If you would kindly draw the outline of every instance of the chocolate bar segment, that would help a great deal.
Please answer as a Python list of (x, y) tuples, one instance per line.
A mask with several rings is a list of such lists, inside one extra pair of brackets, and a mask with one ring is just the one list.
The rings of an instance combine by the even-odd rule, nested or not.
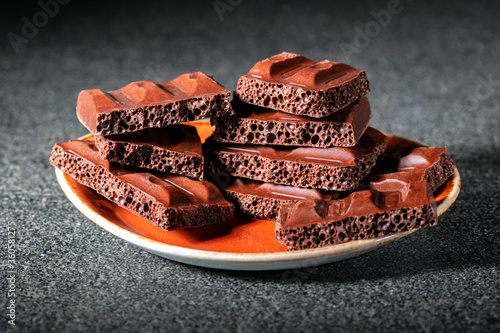
[(51, 164), (68, 174), (82, 184), (91, 188), (118, 205), (127, 209), (165, 230), (181, 229), (221, 223), (225, 222), (233, 216), (234, 206), (225, 200), (219, 190), (212, 184), (206, 181), (197, 181), (186, 177), (164, 173), (150, 173), (109, 162), (101, 158), (93, 142), (90, 141), (73, 140), (65, 143), (59, 143), (54, 146), (50, 160)]
[(77, 115), (80, 121), (84, 125), (94, 134), (106, 135), (132, 132), (147, 128), (157, 128), (179, 123), (210, 117), (231, 116), (234, 112), (230, 104), (230, 92), (211, 78), (199, 72), (182, 75), (170, 81), (157, 84), (150, 81), (134, 82), (118, 90), (105, 92), (98, 89), (85, 90), (79, 93), (77, 104)]
[(393, 158), (400, 159), (396, 170), (399, 172), (423, 173), (425, 179), (433, 192), (438, 188), (454, 173), (455, 165), (447, 153), (447, 148), (420, 147), (409, 150), (411, 151), (405, 150), (393, 153)]
[(237, 178), (232, 184), (223, 190), (226, 196), (240, 211), (253, 217), (263, 219), (276, 220), (280, 209), (284, 204), (293, 203), (306, 200), (330, 200), (338, 198), (340, 196), (339, 192), (328, 191), (273, 184), (254, 181), (246, 179)]
[(248, 73), (239, 79), (235, 95), (244, 102), (293, 114), (302, 115), (318, 118), (325, 117), (344, 108), (360, 98), (370, 92), (369, 85), (365, 72), (341, 63), (325, 60), (317, 63), (297, 54), (284, 52), (257, 63)]
[(346, 197), (338, 200), (315, 200), (283, 205), (279, 212), (276, 232), (278, 240), (290, 249), (300, 249), (338, 244), (352, 240), (366, 239), (429, 226), (435, 226), (437, 222), (436, 204), (432, 192), (445, 182), (453, 174), (455, 166), (446, 152), (446, 148), (419, 147), (394, 150), (388, 152), (380, 159), (370, 175), (364, 179), (362, 184)]
[(129, 165), (182, 175), (202, 180), (204, 160), (202, 153), (202, 149), (201, 142), (195, 127), (179, 124), (157, 129), (146, 129), (136, 132), (106, 136), (100, 135), (95, 135), (95, 144), (102, 158), (122, 164)]
[(234, 176), (278, 184), (337, 191), (343, 191), (352, 189), (358, 186), (360, 180), (364, 178), (375, 164), (378, 157), (385, 151), (387, 138), (383, 133), (369, 127), (359, 141), (355, 147), (344, 147), (322, 148), (305, 147), (299, 148), (272, 146), (226, 144), (217, 144), (213, 141), (203, 146), (206, 153), (206, 166), (208, 171), (215, 174), (226, 172)]
[[(226, 197), (242, 212), (256, 218), (273, 220), (277, 219), (279, 211), (283, 205), (300, 201), (321, 200), (331, 200), (340, 199), (347, 196), (350, 192), (340, 192), (311, 189), (268, 183), (259, 182), (241, 178), (237, 179), (222, 191)], [(383, 174), (390, 173), (405, 173), (405, 178), (409, 181), (419, 181), (425, 179), (433, 192), (453, 174), (454, 164), (446, 152), (446, 148), (439, 148), (423, 147), (387, 152), (377, 163), (370, 173), (354, 191), (370, 189), (370, 181), (374, 183), (373, 187), (377, 188)]]
[(279, 213), (276, 231), (278, 241), (287, 246), (289, 250), (295, 250), (320, 247), (381, 236), (429, 226), (437, 225), (437, 213), (434, 198), (426, 181), (408, 182), (397, 177), (390, 177), (376, 183), (372, 183), (372, 189), (354, 192), (346, 198), (332, 201), (302, 201), (297, 203), (283, 205)]
[(319, 147), (325, 148), (334, 146), (351, 147), (355, 145), (366, 129), (372, 115), (371, 109), (367, 97), (362, 98), (340, 111), (321, 119), (290, 114), (241, 103), (232, 104), (237, 116), (231, 117), (212, 118), (212, 123), (216, 128), (212, 137), (215, 141), (222, 142), (248, 144), (260, 144)]

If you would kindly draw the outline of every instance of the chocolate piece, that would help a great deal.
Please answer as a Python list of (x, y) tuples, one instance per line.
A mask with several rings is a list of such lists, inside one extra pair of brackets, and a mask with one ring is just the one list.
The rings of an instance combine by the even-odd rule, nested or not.
[(98, 89), (85, 90), (79, 93), (77, 104), (77, 114), (79, 119), (92, 133), (105, 135), (132, 132), (147, 128), (156, 128), (163, 127), (181, 122), (185, 122), (210, 117), (231, 116), (234, 112), (229, 101), (231, 93), (211, 78), (201, 72), (180, 75), (172, 81), (156, 84), (150, 81), (134, 82), (116, 91), (104, 92)]
[(371, 190), (357, 191), (346, 198), (332, 201), (303, 201), (293, 204), (283, 205), (279, 213), (276, 231), (278, 241), (287, 246), (289, 250), (295, 250), (320, 247), (356, 240), (366, 239), (405, 231), (437, 224), (437, 216), (434, 198), (425, 180), (414, 182), (408, 182), (397, 177), (393, 177), (371, 184)]
[(237, 117), (229, 117), (215, 118), (210, 121), (217, 127), (212, 137), (215, 141), (248, 144), (263, 144), (320, 147), (325, 148), (335, 146), (351, 147), (355, 145), (366, 129), (372, 114), (367, 97), (363, 97), (342, 110), (324, 118), (320, 119), (288, 114), (242, 103), (233, 104)]
[(65, 143), (59, 143), (54, 146), (50, 160), (51, 164), (68, 174), (82, 184), (91, 188), (110, 200), (144, 218), (156, 226), (166, 230), (180, 229), (222, 223), (233, 217), (234, 206), (225, 200), (222, 195), (215, 186), (207, 181), (197, 181), (186, 177), (164, 173), (149, 173), (129, 167), (115, 164), (101, 158), (93, 142), (89, 141), (72, 140)]
[(444, 148), (420, 147), (387, 152), (378, 162), (376, 166), (360, 186), (345, 198), (337, 200), (319, 200), (283, 205), (279, 213), (276, 231), (278, 240), (290, 249), (301, 249), (331, 245), (354, 240), (371, 238), (424, 227), (437, 225), (436, 205), (432, 191), (436, 189), (453, 174), (455, 167)]
[(223, 190), (226, 195), (235, 205), (242, 212), (256, 218), (265, 219), (276, 220), (280, 209), (284, 204), (297, 202), (305, 200), (318, 200), (316, 199), (329, 200), (335, 199), (340, 196), (339, 192), (334, 192), (321, 190), (296, 187), (259, 182), (246, 179), (240, 179), (238, 178), (229, 186)]
[(201, 142), (195, 127), (184, 125), (173, 125), (165, 128), (155, 129), (147, 129), (136, 132), (106, 136), (98, 135), (95, 136), (95, 143), (102, 158), (122, 164), (157, 170), (164, 172), (168, 172), (202, 180), (204, 159), (203, 159)]
[(289, 147), (227, 144), (223, 145), (212, 142), (204, 147), (206, 151), (206, 166), (208, 171), (217, 174), (225, 171), (234, 176), (278, 184), (330, 190), (335, 191), (343, 191), (352, 189), (358, 186), (359, 181), (367, 175), (379, 156), (385, 151), (387, 137), (375, 129), (369, 127), (359, 141), (355, 147), (311, 148), (313, 147), (295, 148)]
[[(223, 190), (224, 194), (242, 212), (256, 218), (276, 220), (280, 209), (285, 204), (308, 200), (330, 200), (339, 199), (345, 195), (338, 192), (310, 189), (252, 181), (238, 178), (229, 186)], [(371, 171), (372, 176), (368, 176), (363, 180), (364, 184), (354, 190), (370, 189), (370, 179), (375, 182), (381, 174), (396, 172), (412, 172), (404, 177), (418, 181), (424, 177), (433, 192), (452, 175), (455, 166), (446, 152), (446, 148), (437, 148), (423, 147), (387, 152)]]
[(317, 118), (324, 117), (344, 108), (366, 94), (370, 92), (369, 85), (365, 72), (341, 63), (325, 60), (317, 63), (299, 55), (285, 52), (256, 63), (248, 73), (239, 79), (235, 96), (247, 103), (299, 115), (305, 115)]
[(442, 148), (421, 147), (409, 150), (405, 150), (393, 153), (392, 158), (400, 159), (396, 171), (402, 172), (423, 173), (425, 179), (433, 192), (438, 188), (454, 173), (455, 165), (448, 154), (446, 152), (446, 147)]

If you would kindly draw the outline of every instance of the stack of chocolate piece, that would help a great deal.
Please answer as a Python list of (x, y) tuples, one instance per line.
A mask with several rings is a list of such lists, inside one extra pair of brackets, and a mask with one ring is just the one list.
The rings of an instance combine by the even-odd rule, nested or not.
[(371, 90), (365, 72), (337, 62), (327, 61), (315, 62), (296, 54), (283, 53), (257, 63), (248, 73), (239, 79), (233, 102), (236, 115), (211, 119), (216, 128), (212, 137), (204, 145), (207, 171), (215, 175), (227, 174), (235, 178), (223, 191), (241, 212), (257, 218), (277, 220), (276, 229), (277, 239), (291, 249), (302, 249), (330, 245), (358, 239), (364, 239), (436, 224), (437, 215), (428, 183), (440, 184), (452, 174), (454, 166), (443, 148), (436, 153), (430, 148), (412, 151), (408, 158), (399, 160), (401, 165), (388, 172), (390, 166), (379, 168), (377, 172), (370, 172), (387, 148), (387, 136), (368, 126), (372, 113), (366, 94)]
[[(80, 120), (93, 134), (92, 140), (74, 140), (54, 145), (50, 162), (85, 186), (91, 187), (103, 196), (165, 230), (189, 228), (227, 222), (232, 216), (236, 206), (241, 213), (257, 218), (275, 220), (277, 240), (292, 250), (325, 246), (360, 239), (365, 239), (437, 224), (437, 213), (433, 193), (454, 171), (454, 164), (446, 153), (446, 148), (416, 148), (387, 152), (387, 136), (368, 126), (372, 113), (366, 94), (371, 90), (365, 72), (337, 62), (327, 61), (315, 62), (296, 54), (283, 53), (257, 63), (248, 73), (240, 78), (232, 103), (228, 91), (210, 77), (200, 73), (184, 74), (171, 81), (157, 84), (150, 81), (135, 82), (115, 91), (104, 92), (97, 89), (82, 91), (78, 97), (77, 114)], [(181, 123), (191, 122), (209, 117), (216, 130), (203, 146), (195, 128)], [(220, 174), (232, 180), (228, 185), (214, 184), (205, 179), (220, 180)]]
[(134, 82), (118, 90), (106, 92), (96, 89), (82, 91), (78, 97), (77, 114), (81, 122), (92, 132), (95, 141), (75, 140), (54, 145), (50, 163), (68, 174), (84, 185), (92, 188), (110, 200), (144, 218), (162, 229), (170, 230), (194, 227), (225, 222), (233, 216), (234, 206), (226, 200), (214, 185), (203, 179), (204, 165), (201, 142), (195, 128), (181, 123), (209, 117), (229, 116), (234, 113), (230, 103), (230, 92), (208, 76), (201, 73), (192, 73), (182, 75), (171, 81), (158, 84), (148, 81)]

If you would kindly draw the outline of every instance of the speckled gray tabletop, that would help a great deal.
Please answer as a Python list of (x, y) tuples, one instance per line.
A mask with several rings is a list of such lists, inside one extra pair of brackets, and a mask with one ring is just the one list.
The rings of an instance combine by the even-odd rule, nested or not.
[[(150, 331), (227, 332), (295, 331), (358, 332), (496, 332), (500, 331), (500, 177), (500, 79), (499, 60), (500, 4), (496, 2), (450, 2), (386, 1), (350, 4), (232, 0), (180, 3), (163, 1), (126, 5), (116, 0), (115, 5), (73, 1), (42, 0), (44, 7), (38, 3), (2, 10), (2, 49), (0, 53), (0, 204), (2, 277), (0, 295), (0, 330), (31, 332), (146, 332)], [(152, 255), (117, 238), (90, 221), (71, 204), (60, 189), (48, 160), (53, 144), (88, 133), (74, 115), (77, 92), (87, 88), (116, 89), (134, 80), (164, 81), (193, 70), (210, 73), (230, 90), (254, 62), (283, 51), (297, 52), (315, 60), (329, 59), (343, 61), (366, 71), (373, 89), (369, 96), (374, 114), (371, 125), (386, 132), (402, 135), (435, 146), (446, 146), (461, 173), (463, 185), (456, 203), (439, 219), (439, 226), (423, 230), (364, 255), (333, 264), (298, 270), (263, 272), (237, 272), (206, 269), (180, 264)]]

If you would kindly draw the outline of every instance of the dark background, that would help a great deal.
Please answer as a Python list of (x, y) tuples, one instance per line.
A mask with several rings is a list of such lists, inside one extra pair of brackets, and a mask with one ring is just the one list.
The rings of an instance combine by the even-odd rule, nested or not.
[[(389, 1), (344, 3), (331, 1), (243, 1), (219, 16), (212, 1), (91, 2), (74, 0), (61, 6), (16, 54), (7, 36), (10, 32), (22, 37), (23, 17), (31, 22), (41, 9), (37, 2), (18, 2), (2, 9), (0, 24), (0, 207), (2, 262), (7, 261), (7, 223), (15, 224), (17, 233), (16, 328), (21, 331), (213, 331), (243, 332), (264, 331), (499, 332), (500, 328), (500, 229), (498, 216), (500, 197), (500, 139), (499, 2), (401, 1), (401, 11), (362, 44), (356, 43), (357, 33), (376, 22), (372, 13), (387, 10)], [(167, 81), (185, 72), (200, 71), (211, 74), (228, 89), (234, 90), (237, 79), (256, 62), (283, 51), (296, 52), (317, 61), (325, 59), (343, 61), (366, 71), (373, 89), (369, 96), (374, 115), (370, 126), (436, 146), (446, 146), (462, 175), (462, 190), (455, 204), (439, 219), (439, 226), (421, 231), (357, 258), (309, 269), (271, 272), (230, 272), (191, 267), (154, 256), (110, 235), (82, 215), (61, 192), (48, 161), (53, 144), (87, 134), (74, 115), (78, 91), (91, 88), (114, 90), (136, 80)], [(7, 281), (2, 278), (0, 294), (0, 332), (7, 328)], [(357, 53), (345, 54), (345, 46), (357, 47)]]

